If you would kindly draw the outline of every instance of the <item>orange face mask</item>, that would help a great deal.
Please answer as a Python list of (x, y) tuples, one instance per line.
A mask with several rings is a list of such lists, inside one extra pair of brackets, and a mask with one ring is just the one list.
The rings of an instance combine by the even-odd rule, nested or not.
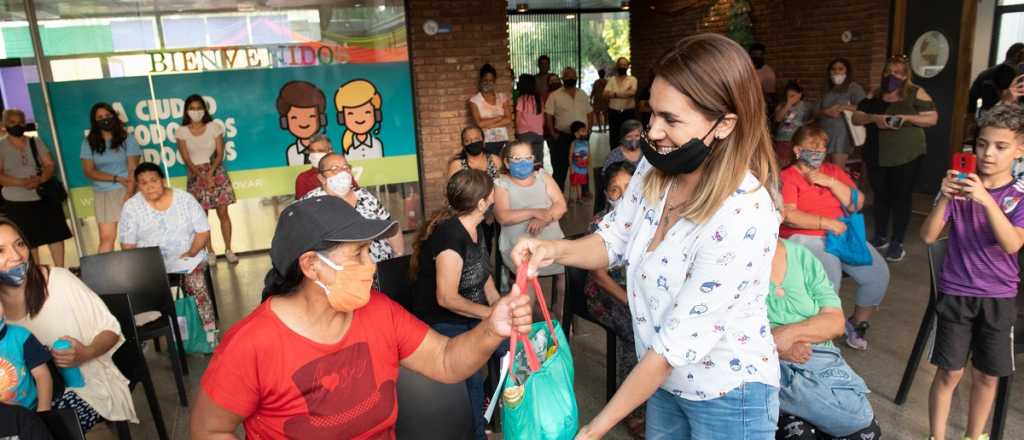
[(374, 263), (364, 264), (351, 264), (344, 266), (339, 266), (324, 255), (317, 253), (318, 257), (328, 266), (336, 272), (334, 280), (330, 285), (326, 285), (318, 280), (314, 283), (324, 289), (332, 308), (340, 312), (351, 312), (366, 305), (370, 298), (370, 293), (374, 278), (376, 267)]

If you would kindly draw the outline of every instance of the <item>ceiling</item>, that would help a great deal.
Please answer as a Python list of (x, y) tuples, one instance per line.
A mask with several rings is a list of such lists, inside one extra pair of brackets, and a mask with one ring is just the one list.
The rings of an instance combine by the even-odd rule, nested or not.
[[(337, 8), (368, 6), (373, 7), (382, 5), (399, 6), (403, 4), (403, 0), (35, 0), (37, 15), (40, 19), (87, 17), (103, 17), (161, 13), (220, 11), (235, 11), (248, 12), (252, 11), (321, 6)], [(7, 19), (24, 19), (24, 0), (8, 0), (0, 4), (0, 13)]]
[(508, 10), (515, 10), (518, 3), (527, 3), (530, 9), (566, 9), (570, 10), (581, 9), (618, 9), (621, 5), (621, 0), (508, 0)]

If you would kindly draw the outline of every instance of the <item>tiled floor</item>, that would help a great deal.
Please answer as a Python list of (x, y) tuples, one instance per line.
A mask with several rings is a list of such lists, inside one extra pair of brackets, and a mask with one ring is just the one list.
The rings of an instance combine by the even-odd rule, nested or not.
[[(882, 308), (873, 320), (869, 335), (870, 349), (866, 353), (845, 349), (846, 358), (872, 389), (871, 399), (886, 439), (923, 439), (927, 432), (927, 392), (934, 370), (927, 362), (919, 368), (916, 381), (905, 406), (896, 406), (892, 401), (899, 383), (928, 295), (928, 270), (924, 246), (917, 239), (909, 241), (907, 258), (903, 262), (891, 265), (892, 283)], [(265, 253), (245, 255), (237, 266), (226, 265), (221, 259), (214, 272), (219, 305), (223, 322), (222, 327), (227, 328), (258, 305), (263, 277), (269, 266), (269, 259)], [(580, 321), (572, 347), (576, 363), (576, 390), (582, 422), (591, 419), (604, 403), (604, 333), (588, 323)], [(178, 406), (169, 363), (163, 355), (150, 352), (149, 356), (164, 417), (173, 439), (187, 439), (188, 409)], [(1012, 391), (1005, 439), (1024, 439), (1024, 391), (1019, 385)], [(135, 401), (142, 423), (131, 427), (135, 439), (154, 439), (156, 435), (144, 394), (140, 388), (135, 391)], [(965, 380), (955, 398), (950, 434), (959, 436), (964, 428), (968, 398), (967, 391), (969, 383)], [(567, 234), (580, 232), (589, 220), (589, 207), (575, 206), (563, 222)], [(192, 373), (189, 379), (190, 398), (195, 398), (199, 379), (209, 359), (191, 355), (189, 362)], [(114, 439), (115, 435), (101, 426), (88, 435), (89, 439)], [(848, 280), (841, 292), (847, 308), (852, 307), (853, 282)], [(630, 438), (620, 426), (607, 438), (622, 439)], [(909, 236), (914, 238), (921, 218), (917, 217)]]

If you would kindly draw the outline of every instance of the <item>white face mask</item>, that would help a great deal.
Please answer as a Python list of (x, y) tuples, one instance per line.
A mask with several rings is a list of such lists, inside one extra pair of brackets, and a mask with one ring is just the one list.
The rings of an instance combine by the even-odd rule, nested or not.
[(206, 113), (204, 110), (188, 110), (188, 115), (190, 119), (194, 122), (201, 122), (204, 117)]
[(613, 210), (617, 208), (617, 206), (621, 200), (621, 196), (619, 199), (615, 199), (615, 200), (608, 199), (607, 202), (608, 204)]
[(324, 152), (310, 152), (309, 155), (309, 159), (312, 167), (317, 168), (321, 159), (328, 154)]
[(833, 75), (832, 74), (831, 79), (834, 85), (839, 85), (846, 81), (846, 75), (844, 74), (836, 74), (838, 75)]
[(352, 190), (352, 175), (346, 171), (342, 171), (337, 174), (327, 179), (327, 185), (330, 190), (340, 196), (345, 196)]

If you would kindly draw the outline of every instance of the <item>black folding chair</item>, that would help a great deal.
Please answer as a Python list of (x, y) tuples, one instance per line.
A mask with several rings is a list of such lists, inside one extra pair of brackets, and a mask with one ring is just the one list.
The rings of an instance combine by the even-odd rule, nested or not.
[(48, 411), (38, 412), (37, 414), (43, 422), (54, 439), (67, 440), (85, 440), (85, 435), (81, 428), (77, 415), (73, 409), (67, 408), (62, 409), (52, 409)]
[[(81, 270), (83, 282), (99, 295), (121, 293), (126, 294), (131, 298), (133, 309), (136, 313), (151, 311), (161, 312), (161, 316), (156, 320), (137, 327), (140, 341), (155, 340), (160, 337), (166, 337), (171, 347), (169, 355), (177, 386), (180, 405), (185, 408), (189, 405), (183, 376), (189, 373), (171, 290), (162, 257), (158, 247), (147, 247), (88, 256), (81, 259)], [(132, 327), (136, 328), (133, 321)]]
[[(396, 436), (398, 440), (469, 439), (474, 438), (473, 425), (469, 397), (464, 383), (444, 384), (429, 379), (413, 371), (401, 368), (397, 384), (398, 410), (396, 425)], [(472, 410), (482, 410), (476, 407)]]
[(596, 214), (604, 210), (607, 204), (607, 197), (605, 193), (607, 182), (603, 172), (603, 166), (598, 166), (593, 168), (594, 188), (594, 196), (593, 213)]
[(572, 336), (574, 318), (578, 317), (598, 325), (605, 331), (606, 343), (606, 398), (610, 401), (617, 388), (617, 360), (616, 356), (617, 338), (610, 327), (606, 326), (590, 314), (586, 306), (585, 288), (588, 275), (588, 271), (582, 269), (566, 266), (566, 281), (566, 301), (564, 317), (564, 325), (568, 338)]
[[(153, 418), (157, 433), (160, 440), (169, 440), (152, 377), (141, 346), (141, 340), (134, 321), (135, 312), (131, 298), (126, 293), (102, 294), (100, 297), (117, 320), (121, 326), (125, 341), (113, 355), (113, 363), (129, 381), (129, 389), (133, 389), (137, 384), (142, 383)], [(128, 422), (118, 420), (115, 424), (120, 440), (126, 440), (131, 439)]]
[[(925, 348), (933, 343), (933, 337), (937, 320), (935, 308), (939, 293), (938, 288), (939, 277), (947, 251), (948, 238), (942, 238), (928, 246), (928, 251), (930, 282), (930, 289), (928, 302), (898, 390), (894, 400), (897, 405), (902, 405), (906, 400), (912, 385)], [(990, 435), (991, 440), (1001, 440), (1005, 427), (1012, 376), (1000, 378), (997, 391)], [(1015, 346), (1015, 354), (1019, 350)]]
[(411, 259), (410, 254), (390, 259), (378, 263), (375, 284), (376, 289), (380, 292), (383, 293), (408, 310), (411, 310), (414, 298), (413, 287), (409, 274), (409, 266)]

